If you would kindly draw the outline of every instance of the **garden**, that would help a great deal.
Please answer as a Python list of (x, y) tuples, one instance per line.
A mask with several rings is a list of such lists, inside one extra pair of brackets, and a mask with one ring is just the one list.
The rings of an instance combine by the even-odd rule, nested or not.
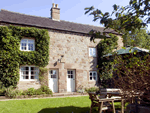
[(8, 87), (9, 88), (1, 87), (0, 92), (0, 96), (5, 96), (7, 98), (26, 98), (41, 97), (48, 96), (52, 96), (52, 91), (48, 88), (50, 87), (46, 86), (42, 85), (41, 87), (37, 89), (31, 88), (30, 88), (26, 90), (20, 90), (16, 89), (12, 86)]

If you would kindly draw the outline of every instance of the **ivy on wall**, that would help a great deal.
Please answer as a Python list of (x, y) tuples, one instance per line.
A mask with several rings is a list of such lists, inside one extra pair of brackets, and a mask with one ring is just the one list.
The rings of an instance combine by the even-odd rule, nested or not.
[[(16, 86), (18, 81), (19, 81), (19, 67), (22, 65), (34, 65), (39, 67), (43, 67), (47, 65), (49, 60), (49, 40), (50, 38), (48, 34), (48, 31), (44, 29), (39, 29), (32, 27), (28, 27), (10, 26), (0, 26), (0, 80), (3, 84), (5, 87), (9, 87), (11, 85)], [(35, 51), (21, 51), (20, 48), (20, 42), (23, 37), (27, 38), (31, 38), (35, 39)]]
[(104, 84), (105, 85), (108, 83), (105, 83), (105, 79), (107, 81), (108, 79), (112, 77), (113, 67), (113, 59), (108, 56), (106, 57), (103, 56), (113, 52), (117, 47), (118, 43), (117, 44), (118, 38), (116, 35), (110, 34), (109, 33), (110, 37), (111, 38), (105, 38), (102, 40), (100, 42), (97, 47), (98, 55), (98, 63), (99, 73), (101, 82), (101, 86), (102, 84), (105, 88)]

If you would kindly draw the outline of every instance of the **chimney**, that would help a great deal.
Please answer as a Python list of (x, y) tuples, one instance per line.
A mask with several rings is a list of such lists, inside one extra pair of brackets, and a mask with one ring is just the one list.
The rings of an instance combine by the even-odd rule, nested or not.
[(53, 3), (52, 5), (51, 12), (51, 16), (52, 20), (60, 21), (60, 8), (58, 8), (58, 4)]

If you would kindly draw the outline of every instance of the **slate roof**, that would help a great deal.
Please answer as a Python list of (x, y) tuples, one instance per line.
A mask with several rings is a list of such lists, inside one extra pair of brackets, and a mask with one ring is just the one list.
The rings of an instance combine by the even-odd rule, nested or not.
[[(116, 51), (118, 55), (124, 54), (133, 53), (134, 51), (141, 52), (147, 52), (148, 54), (149, 50), (148, 49), (138, 48), (140, 47), (136, 47), (130, 48), (132, 47), (128, 47), (125, 49), (120, 49)], [(108, 53), (110, 54), (104, 55), (104, 57), (107, 56), (111, 56), (113, 54)]]
[[(55, 29), (59, 30), (75, 32), (79, 33), (83, 33), (85, 34), (89, 33), (89, 31), (93, 29), (93, 30), (97, 30), (98, 31), (103, 32), (104, 28), (105, 27), (100, 27), (89, 25), (82, 24), (70, 22), (62, 20), (58, 21), (55, 21), (50, 18), (34, 16), (18, 13), (1, 9), (0, 14), (0, 24), (1, 22), (3, 23), (18, 24), (29, 26), (40, 27), (48, 29)], [(110, 33), (118, 34), (118, 33), (112, 30), (105, 30), (106, 33), (112, 32)]]

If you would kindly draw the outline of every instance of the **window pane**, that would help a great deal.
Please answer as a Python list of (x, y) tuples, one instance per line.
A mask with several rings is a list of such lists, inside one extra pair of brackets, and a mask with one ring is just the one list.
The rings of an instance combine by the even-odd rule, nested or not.
[(28, 75), (28, 71), (24, 71), (27, 73), (24, 74)]
[(33, 50), (33, 44), (28, 44), (28, 50)]
[(68, 74), (70, 74), (70, 71), (68, 71)]
[(92, 80), (92, 77), (90, 77), (90, 80)]
[(71, 75), (71, 78), (73, 78), (73, 75)]
[(92, 56), (96, 56), (96, 48), (89, 48), (89, 55)]
[(28, 40), (28, 43), (32, 43), (33, 45), (34, 41), (35, 40)]
[(27, 43), (27, 40), (23, 39), (22, 38), (21, 43)]
[(71, 74), (73, 74), (73, 71), (71, 71)]
[(27, 76), (25, 76), (25, 79), (29, 79), (29, 77)]
[(92, 76), (92, 72), (90, 72), (90, 76)]
[(31, 76), (31, 79), (34, 79), (34, 76)]
[(53, 78), (56, 78), (56, 75), (53, 75)]
[(53, 74), (56, 74), (56, 70), (53, 70)]
[(27, 46), (28, 48), (28, 50), (34, 50), (34, 40), (26, 39), (22, 39), (21, 42), (21, 50), (27, 50)]
[(68, 78), (70, 78), (70, 75), (68, 75)]
[(21, 71), (26, 70), (26, 67), (21, 67)]
[(53, 72), (54, 71), (50, 70), (50, 74), (53, 74)]
[(38, 79), (38, 76), (34, 76), (34, 79)]
[(29, 71), (29, 67), (25, 67), (27, 71), (28, 69)]
[(34, 70), (34, 67), (31, 67), (31, 70)]

